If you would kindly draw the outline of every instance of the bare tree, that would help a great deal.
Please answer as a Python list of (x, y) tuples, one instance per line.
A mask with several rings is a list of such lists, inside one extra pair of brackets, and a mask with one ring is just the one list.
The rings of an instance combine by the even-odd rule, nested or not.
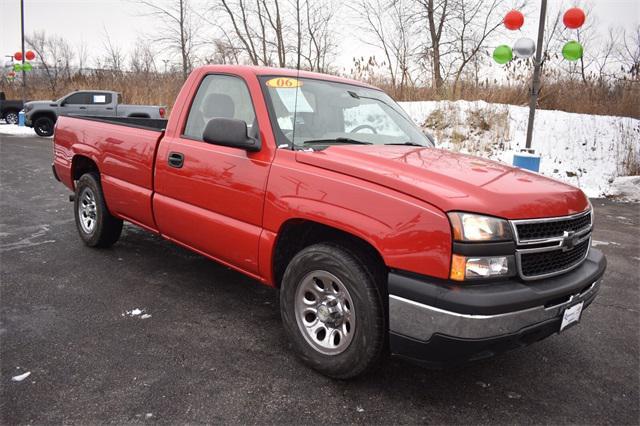
[[(320, 72), (329, 72), (329, 62), (331, 60), (336, 48), (331, 24), (335, 16), (335, 10), (331, 1), (323, 4), (315, 3), (312, 5), (311, 1), (307, 0), (304, 4), (304, 18), (306, 26), (306, 49), (299, 48), (299, 53), (306, 62), (309, 70)], [(305, 38), (303, 34), (299, 34), (299, 46), (303, 43)], [(305, 27), (301, 27), (300, 32), (305, 30)]]
[(155, 60), (156, 54), (151, 45), (142, 39), (138, 39), (133, 50), (130, 55), (129, 66), (131, 71), (137, 74), (141, 74), (146, 77), (151, 75), (157, 73), (157, 68)]
[[(211, 9), (214, 16), (207, 22), (216, 23), (223, 36), (222, 38), (244, 54), (252, 65), (279, 66), (305, 66), (317, 70), (327, 70), (327, 60), (335, 49), (331, 33), (330, 25), (333, 18), (333, 0), (327, 0), (321, 4), (310, 0), (221, 0), (219, 6)], [(216, 19), (216, 15), (222, 15), (222, 20)]]
[(363, 35), (362, 41), (381, 50), (384, 57), (384, 64), (388, 72), (393, 87), (399, 90), (401, 96), (406, 84), (410, 79), (410, 66), (415, 50), (414, 37), (412, 33), (413, 19), (408, 2), (401, 0), (361, 0), (351, 8), (356, 12), (361, 23), (358, 28)]
[(502, 26), (502, 15), (496, 12), (502, 8), (504, 1), (500, 0), (483, 1), (479, 0), (463, 0), (451, 5), (451, 14), (452, 18), (449, 27), (453, 41), (451, 46), (455, 55), (452, 64), (454, 71), (453, 93), (455, 93), (465, 68), (475, 59), (490, 36)]
[(618, 59), (621, 64), (623, 70), (630, 75), (632, 79), (636, 81), (640, 80), (640, 25), (637, 25), (633, 31), (629, 33), (623, 30), (621, 46), (618, 51)]
[(442, 66), (443, 46), (445, 39), (445, 31), (451, 19), (454, 0), (416, 0), (421, 9), (418, 14), (426, 23), (428, 30), (429, 38), (428, 43), (424, 51), (424, 56), (429, 58), (432, 63), (433, 79), (433, 85), (438, 90), (442, 89), (444, 82), (442, 75)]
[(85, 40), (83, 38), (77, 46), (77, 54), (78, 74), (82, 75), (87, 64), (89, 59), (88, 47)]
[(30, 49), (32, 49), (36, 55), (44, 72), (51, 96), (55, 98), (59, 95), (58, 90), (62, 81), (71, 77), (71, 63), (74, 57), (72, 49), (69, 45), (63, 38), (56, 36), (47, 36), (44, 31), (36, 31), (26, 38), (26, 42)]
[(201, 23), (199, 17), (194, 11), (189, 0), (148, 0), (138, 0), (140, 4), (148, 8), (149, 14), (158, 18), (162, 23), (160, 31), (152, 36), (154, 41), (158, 43), (167, 51), (180, 54), (182, 69), (182, 76), (185, 81), (193, 66), (195, 59), (195, 51), (201, 44), (200, 39)]
[(115, 73), (121, 73), (124, 69), (125, 54), (122, 49), (119, 45), (113, 43), (109, 34), (105, 26), (103, 29), (103, 47), (105, 54), (103, 61), (103, 66)]

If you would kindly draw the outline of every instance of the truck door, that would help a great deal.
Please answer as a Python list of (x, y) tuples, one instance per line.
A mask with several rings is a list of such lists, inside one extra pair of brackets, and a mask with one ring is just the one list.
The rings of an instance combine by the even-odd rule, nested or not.
[(258, 273), (258, 248), (266, 186), (270, 163), (264, 152), (248, 152), (242, 149), (222, 146), (204, 142), (201, 137), (206, 124), (211, 118), (220, 117), (243, 120), (248, 124), (249, 134), (259, 134), (255, 110), (247, 84), (241, 77), (228, 75), (210, 74), (203, 77), (188, 112), (185, 126), (173, 137), (165, 135), (156, 159), (155, 192), (153, 203), (155, 217), (160, 232), (167, 237), (230, 265), (251, 273)]
[(59, 111), (59, 115), (88, 115), (89, 94), (88, 92), (78, 92), (70, 95), (64, 99), (60, 106)]
[(113, 100), (113, 96), (111, 93), (99, 92), (90, 92), (88, 98), (89, 103), (87, 106), (87, 115), (96, 116), (115, 116), (115, 109)]

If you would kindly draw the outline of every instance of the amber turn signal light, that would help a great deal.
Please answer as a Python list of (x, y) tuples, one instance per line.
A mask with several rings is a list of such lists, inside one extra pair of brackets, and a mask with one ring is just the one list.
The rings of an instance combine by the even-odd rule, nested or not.
[(452, 257), (450, 276), (450, 279), (458, 281), (464, 281), (465, 277), (466, 261), (465, 257), (454, 254)]

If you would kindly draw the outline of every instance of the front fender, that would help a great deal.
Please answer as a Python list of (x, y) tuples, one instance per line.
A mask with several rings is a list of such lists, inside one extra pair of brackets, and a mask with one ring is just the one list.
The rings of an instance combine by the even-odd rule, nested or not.
[(299, 163), (291, 164), (286, 154), (279, 155), (279, 160), (273, 164), (269, 180), (265, 207), (264, 228), (276, 234), (286, 221), (293, 219), (309, 220), (347, 232), (368, 242), (378, 251), (389, 268), (404, 270), (440, 278), (448, 278), (450, 265), (451, 243), (450, 225), (447, 216), (435, 207), (411, 197), (365, 181)]

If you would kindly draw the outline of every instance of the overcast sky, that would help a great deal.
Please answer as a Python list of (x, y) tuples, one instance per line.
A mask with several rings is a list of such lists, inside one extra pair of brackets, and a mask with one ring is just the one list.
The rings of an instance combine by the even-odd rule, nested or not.
[[(126, 52), (141, 33), (153, 31), (156, 24), (153, 19), (139, 14), (141, 8), (129, 0), (25, 0), (25, 28), (27, 34), (37, 30), (62, 36), (74, 47), (85, 42), (92, 57), (103, 55), (104, 29), (107, 30), (113, 42), (119, 44)], [(603, 33), (610, 27), (621, 25), (631, 30), (640, 20), (640, 0), (592, 0), (593, 12)], [(0, 0), (0, 55), (11, 55), (20, 49), (20, 0)], [(346, 32), (335, 38), (340, 42), (337, 65), (348, 69), (351, 65), (351, 58), (355, 55), (360, 56), (375, 52), (369, 47), (359, 42), (354, 34), (350, 32), (348, 13), (342, 13), (338, 15), (343, 21), (335, 27)], [(533, 1), (526, 19), (524, 31), (533, 37), (537, 24), (537, 1)]]

